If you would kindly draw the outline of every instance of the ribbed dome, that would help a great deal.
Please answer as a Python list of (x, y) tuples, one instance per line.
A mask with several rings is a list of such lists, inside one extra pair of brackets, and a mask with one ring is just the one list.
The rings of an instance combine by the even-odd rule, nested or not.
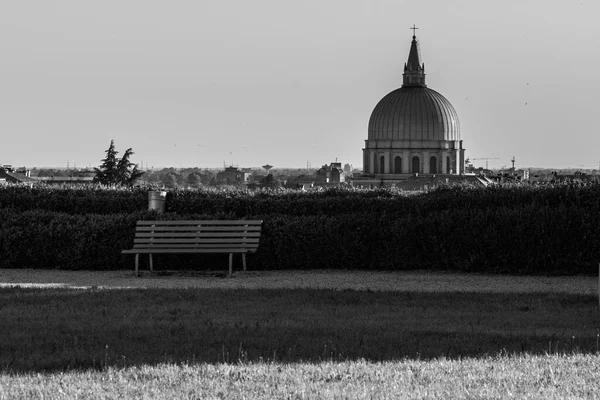
[(395, 90), (384, 97), (375, 107), (370, 118), (368, 130), (368, 140), (425, 140), (456, 141), (461, 140), (459, 121), (457, 113), (449, 101), (439, 93), (426, 87), (404, 87)]

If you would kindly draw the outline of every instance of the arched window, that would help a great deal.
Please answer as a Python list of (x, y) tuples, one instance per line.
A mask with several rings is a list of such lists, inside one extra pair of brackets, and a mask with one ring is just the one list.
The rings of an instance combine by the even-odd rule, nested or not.
[(402, 172), (402, 158), (398, 156), (394, 158), (394, 173), (397, 174), (401, 174)]
[(451, 161), (449, 156), (447, 156), (446, 159), (446, 169), (448, 170), (445, 172), (449, 174), (452, 173), (451, 165)]
[(379, 173), (383, 174), (384, 172), (385, 174), (385, 158), (384, 156), (380, 156), (379, 163)]
[(412, 159), (412, 167), (411, 172), (414, 173), (419, 173), (420, 171), (420, 161), (418, 156), (414, 156)]
[(436, 174), (437, 172), (437, 160), (435, 156), (432, 156), (429, 161), (429, 165), (430, 173), (432, 174)]

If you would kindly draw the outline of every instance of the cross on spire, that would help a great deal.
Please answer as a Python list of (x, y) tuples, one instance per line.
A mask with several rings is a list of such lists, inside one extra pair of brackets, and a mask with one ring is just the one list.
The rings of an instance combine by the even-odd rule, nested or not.
[(413, 27), (409, 28), (413, 30), (413, 38), (416, 38), (416, 30), (420, 28), (417, 28), (415, 24), (413, 24)]

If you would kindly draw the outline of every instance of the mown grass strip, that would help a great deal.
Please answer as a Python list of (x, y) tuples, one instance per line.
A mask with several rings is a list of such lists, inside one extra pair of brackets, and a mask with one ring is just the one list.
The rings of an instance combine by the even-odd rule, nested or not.
[(21, 372), (134, 366), (164, 363), (230, 363), (266, 360), (288, 362), (365, 359), (371, 361), (445, 357), (452, 358), (489, 356), (500, 352), (537, 354), (575, 352), (596, 354), (599, 345), (598, 328), (600, 324), (596, 297), (591, 295), (541, 294), (441, 293), (345, 291), (303, 289), (285, 290), (166, 290), (162, 289), (111, 291), (97, 290), (84, 291), (24, 289), (0, 289), (0, 371)]

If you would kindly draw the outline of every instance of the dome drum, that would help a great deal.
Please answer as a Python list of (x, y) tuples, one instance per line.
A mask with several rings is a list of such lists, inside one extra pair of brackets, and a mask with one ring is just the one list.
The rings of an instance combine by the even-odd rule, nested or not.
[(431, 174), (462, 174), (464, 163), (464, 149), (450, 149), (446, 150), (436, 149), (371, 149), (363, 153), (364, 173), (371, 175), (386, 175), (391, 174), (398, 175)]

